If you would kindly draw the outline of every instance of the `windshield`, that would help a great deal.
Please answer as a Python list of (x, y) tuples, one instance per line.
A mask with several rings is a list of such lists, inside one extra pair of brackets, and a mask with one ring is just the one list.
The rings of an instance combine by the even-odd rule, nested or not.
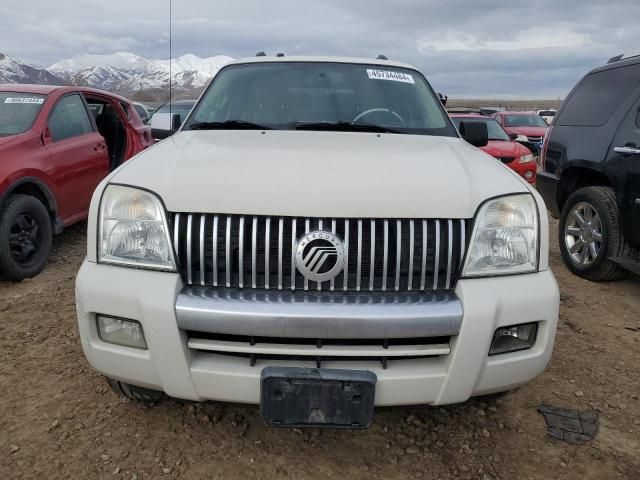
[(529, 115), (505, 115), (505, 126), (512, 127), (539, 127), (544, 128), (548, 127), (548, 125), (543, 118), (536, 114)]
[(44, 95), (8, 92), (0, 92), (0, 136), (7, 136), (20, 134), (25, 132), (31, 128), (46, 98)]
[(496, 120), (487, 118), (488, 119), (480, 119), (468, 117), (454, 117), (452, 119), (457, 129), (459, 130), (461, 121), (469, 123), (475, 122), (476, 123), (484, 123), (487, 125), (488, 135), (488, 139), (494, 141), (511, 141), (508, 135)]
[(420, 73), (409, 69), (344, 63), (314, 62), (274, 62), (234, 65), (224, 68), (218, 75), (194, 110), (185, 129), (216, 128), (250, 128), (359, 131), (369, 131), (434, 135), (457, 136), (440, 103)]

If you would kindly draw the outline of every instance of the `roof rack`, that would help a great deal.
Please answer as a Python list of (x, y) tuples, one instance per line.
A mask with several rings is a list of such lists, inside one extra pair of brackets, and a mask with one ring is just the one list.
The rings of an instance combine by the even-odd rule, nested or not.
[(262, 57), (266, 56), (266, 53), (264, 51), (261, 51), (257, 52), (255, 56), (258, 57)]
[(383, 54), (379, 54), (376, 59), (379, 60), (388, 60), (388, 58), (384, 55)]

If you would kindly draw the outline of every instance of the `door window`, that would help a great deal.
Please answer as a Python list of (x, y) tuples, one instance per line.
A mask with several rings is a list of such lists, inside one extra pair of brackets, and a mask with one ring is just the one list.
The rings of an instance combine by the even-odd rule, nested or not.
[(92, 125), (90, 121), (83, 101), (80, 95), (75, 94), (66, 96), (58, 102), (51, 115), (48, 124), (52, 139), (55, 142), (83, 135), (93, 131)]

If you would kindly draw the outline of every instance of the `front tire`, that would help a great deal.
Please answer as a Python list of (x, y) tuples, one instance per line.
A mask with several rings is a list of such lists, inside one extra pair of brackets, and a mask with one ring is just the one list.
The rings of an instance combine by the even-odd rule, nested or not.
[(114, 393), (129, 400), (135, 401), (148, 404), (154, 404), (166, 398), (165, 394), (162, 392), (145, 388), (132, 385), (109, 378), (107, 378), (109, 385)]
[(586, 187), (578, 190), (571, 195), (564, 206), (561, 215), (558, 233), (561, 254), (565, 264), (574, 274), (591, 281), (611, 281), (623, 278), (627, 272), (609, 258), (621, 256), (624, 246), (624, 239), (620, 230), (618, 218), (618, 209), (613, 188), (607, 187)]
[(18, 281), (36, 276), (43, 270), (50, 254), (52, 243), (52, 225), (49, 213), (41, 201), (34, 197), (26, 195), (17, 194), (10, 196), (0, 211), (0, 275), (9, 280)]

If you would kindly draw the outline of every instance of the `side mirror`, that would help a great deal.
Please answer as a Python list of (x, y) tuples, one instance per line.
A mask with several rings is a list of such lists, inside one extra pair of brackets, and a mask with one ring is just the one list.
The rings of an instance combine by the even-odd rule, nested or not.
[(175, 113), (171, 115), (173, 116), (172, 120), (172, 126), (171, 130), (173, 134), (174, 133), (178, 130), (179, 130), (182, 124), (182, 120), (180, 114)]
[(150, 123), (152, 130), (162, 130), (169, 131), (174, 134), (180, 127), (182, 122), (180, 114), (176, 113), (168, 114), (170, 113), (155, 113), (151, 118)]
[(482, 122), (477, 122), (462, 121), (460, 124), (459, 131), (463, 139), (475, 147), (482, 147), (488, 145), (488, 129), (486, 123)]
[(443, 106), (446, 106), (448, 100), (448, 96), (445, 95), (441, 93), (438, 93), (438, 96)]
[(509, 133), (508, 135), (511, 140), (514, 141), (519, 137), (519, 135), (515, 133)]

